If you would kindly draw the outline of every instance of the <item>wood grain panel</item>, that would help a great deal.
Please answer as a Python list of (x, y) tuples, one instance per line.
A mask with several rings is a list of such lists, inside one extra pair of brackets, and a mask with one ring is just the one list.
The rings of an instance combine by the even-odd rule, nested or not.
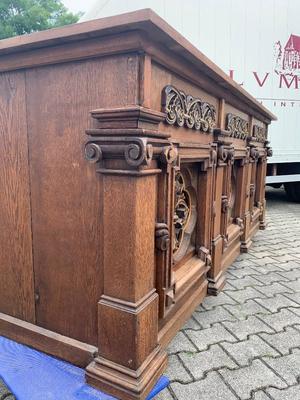
[(1, 245), (0, 258), (0, 311), (18, 318), (31, 322), (35, 321), (34, 302), (32, 252), (30, 202), (28, 164), (28, 152), (25, 95), (24, 73), (14, 73), (0, 74), (0, 189), (0, 226), (0, 241)]
[(40, 326), (87, 343), (97, 344), (97, 303), (103, 290), (101, 238), (101, 176), (95, 176), (94, 168), (85, 161), (83, 155), (83, 144), (86, 140), (85, 130), (90, 127), (90, 110), (98, 108), (136, 103), (137, 57), (130, 55), (34, 69), (27, 71), (28, 122), (30, 137), (30, 154), (32, 190), (33, 236), (37, 298), (37, 322)]

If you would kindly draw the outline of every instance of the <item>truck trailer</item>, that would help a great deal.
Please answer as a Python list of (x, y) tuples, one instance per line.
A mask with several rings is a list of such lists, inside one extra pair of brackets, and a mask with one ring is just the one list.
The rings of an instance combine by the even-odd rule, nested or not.
[(289, 200), (300, 201), (300, 37), (299, 17), (300, 13), (300, 2), (296, 0), (233, 0), (176, 0), (98, 0), (92, 8), (82, 17), (82, 21), (119, 14), (144, 8), (151, 8), (182, 34), (195, 46), (212, 60), (237, 82), (278, 117), (278, 121), (272, 124), (269, 130), (269, 137), (273, 150), (273, 155), (268, 162), (266, 184), (280, 189), (283, 184)]

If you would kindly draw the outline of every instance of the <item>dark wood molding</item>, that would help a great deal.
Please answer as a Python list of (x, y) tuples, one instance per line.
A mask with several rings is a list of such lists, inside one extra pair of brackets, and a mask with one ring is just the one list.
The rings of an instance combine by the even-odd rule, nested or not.
[(99, 348), (78, 341), (43, 328), (38, 326), (2, 313), (0, 313), (0, 331), (1, 335), (9, 338), (18, 342), (46, 353), (84, 368), (92, 361), (97, 354)]

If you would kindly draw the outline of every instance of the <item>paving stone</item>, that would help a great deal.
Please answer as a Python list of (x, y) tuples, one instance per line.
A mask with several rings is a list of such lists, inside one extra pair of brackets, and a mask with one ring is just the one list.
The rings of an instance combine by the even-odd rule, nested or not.
[(287, 255), (277, 256), (276, 255), (276, 260), (281, 263), (287, 262), (289, 261), (293, 261), (295, 259), (293, 255), (289, 254), (285, 254)]
[(247, 287), (247, 288), (241, 290), (233, 291), (231, 292), (227, 291), (228, 296), (232, 297), (237, 303), (243, 303), (250, 299), (262, 298), (266, 298), (265, 297), (262, 293), (251, 287)]
[[(291, 311), (287, 309), (283, 309), (278, 312), (273, 314), (264, 315), (262, 319), (266, 323), (270, 326), (276, 331), (282, 331), (285, 327), (300, 323), (300, 316), (297, 315), (291, 312)], [(261, 318), (260, 315), (259, 318)]]
[(192, 382), (192, 378), (188, 372), (187, 372), (177, 355), (170, 355), (168, 358), (168, 367), (165, 373), (168, 378), (172, 381), (178, 381), (182, 383), (187, 383)]
[(272, 346), (278, 350), (282, 355), (287, 354), (289, 354), (289, 350), (293, 348), (300, 347), (300, 332), (298, 331), (293, 327), (287, 326), (284, 331), (278, 333), (268, 334), (260, 334), (261, 337)]
[(251, 365), (237, 370), (229, 370), (223, 369), (219, 371), (222, 376), (227, 383), (232, 387), (235, 393), (243, 400), (249, 399), (251, 396), (251, 392), (260, 389), (270, 386), (274, 386), (280, 388), (287, 387), (283, 380), (278, 377), (274, 372), (259, 360), (254, 360)]
[(297, 304), (299, 308), (300, 306), (300, 292), (296, 292), (298, 293), (287, 293), (286, 292), (285, 297), (290, 299), (291, 300), (295, 303), (296, 303), (295, 307), (297, 307)]
[(206, 350), (209, 345), (224, 341), (235, 342), (236, 340), (234, 336), (220, 324), (218, 323), (213, 326), (214, 327), (204, 329), (199, 331), (187, 330), (185, 331), (190, 339), (200, 351), (202, 350)]
[(262, 332), (268, 333), (273, 331), (270, 327), (260, 320), (255, 316), (249, 316), (246, 320), (242, 320), (235, 322), (224, 322), (223, 324), (230, 332), (241, 340), (243, 340), (247, 339), (247, 336), (251, 334), (256, 334)]
[(168, 388), (165, 389), (157, 395), (155, 396), (155, 400), (173, 400), (173, 397), (170, 392)]
[(257, 274), (257, 271), (251, 267), (246, 267), (248, 268), (233, 269), (229, 269), (227, 273), (228, 275), (228, 279), (243, 278), (250, 275), (254, 275)]
[(258, 264), (252, 259), (254, 258), (249, 259), (249, 254), (245, 257), (243, 257), (243, 259), (238, 260), (234, 262), (233, 263), (230, 267), (230, 269), (240, 269), (247, 268), (253, 266), (257, 266)]
[(265, 250), (264, 247), (256, 248), (254, 247), (251, 253), (255, 258), (259, 258), (259, 259), (267, 257), (271, 257), (274, 255), (270, 252)]
[(246, 366), (251, 364), (252, 360), (257, 357), (268, 356), (279, 356), (280, 354), (274, 349), (259, 337), (254, 335), (247, 340), (235, 343), (222, 343), (221, 347), (222, 346), (240, 366)]
[(200, 325), (194, 317), (192, 316), (185, 324), (181, 330), (192, 329), (197, 330), (202, 329)]
[(272, 388), (267, 389), (267, 393), (269, 393), (274, 400), (296, 400), (300, 399), (300, 385), (296, 385), (298, 386), (293, 386), (285, 389), (283, 390)]
[(283, 263), (280, 264), (280, 268), (285, 271), (289, 271), (297, 268), (300, 268), (300, 261), (298, 261), (292, 260), (294, 261), (290, 261)]
[(289, 281), (293, 281), (300, 278), (300, 268), (298, 269), (294, 269), (290, 271), (285, 271), (281, 273), (284, 277), (285, 279)]
[(270, 400), (270, 397), (267, 395), (262, 391), (259, 391), (255, 393), (254, 394), (252, 399), (255, 400)]
[(249, 316), (251, 315), (263, 313), (261, 314), (269, 314), (269, 311), (262, 306), (255, 301), (257, 300), (248, 299), (245, 303), (233, 305), (225, 305), (224, 308), (225, 308), (231, 313), (239, 319), (244, 319)]
[(272, 267), (269, 267), (274, 271), (278, 270), (279, 271), (281, 270), (278, 263), (278, 267), (277, 265), (276, 267), (277, 261), (275, 257), (265, 257), (261, 259), (256, 259), (255, 261), (259, 266), (263, 266), (272, 265)]
[(257, 299), (256, 301), (264, 307), (273, 313), (278, 311), (280, 308), (289, 307), (295, 307), (299, 306), (299, 305), (289, 298), (282, 295), (283, 294), (281, 294), (276, 295), (276, 296), (264, 299)]
[(228, 279), (227, 282), (231, 285), (235, 287), (235, 289), (243, 289), (247, 287), (258, 286), (263, 286), (264, 284), (253, 277), (251, 276), (247, 276), (243, 278), (233, 279)]
[[(255, 275), (255, 278), (260, 281), (266, 285), (268, 285), (274, 282), (287, 282), (288, 280), (285, 276), (281, 275), (277, 272), (269, 272), (271, 273)], [(286, 274), (286, 272), (283, 273)]]
[(194, 317), (203, 328), (207, 328), (211, 326), (213, 324), (217, 322), (226, 321), (233, 321), (237, 319), (225, 309), (221, 306), (212, 310), (200, 312), (195, 312), (193, 315)]
[(204, 308), (207, 310), (209, 310), (217, 306), (227, 304), (236, 304), (236, 301), (223, 292), (222, 292), (217, 296), (209, 296), (205, 298), (202, 304), (203, 308)]
[[(293, 293), (293, 291), (292, 289), (287, 287), (288, 286), (283, 286), (283, 284), (278, 282), (275, 282), (269, 285), (264, 285), (261, 287), (256, 287), (257, 290), (261, 292), (266, 296), (268, 297), (272, 297), (277, 294), (288, 293)], [(285, 281), (284, 284), (286, 283)]]
[(300, 349), (294, 349), (291, 354), (277, 358), (268, 358), (270, 357), (263, 358), (265, 362), (283, 378), (288, 385), (292, 385), (297, 384), (297, 381), (300, 376)]
[(169, 354), (172, 354), (177, 353), (183, 351), (191, 352), (195, 352), (196, 350), (195, 346), (190, 341), (185, 335), (183, 332), (178, 332), (174, 339), (173, 339), (169, 345), (167, 350)]
[(237, 368), (238, 366), (225, 352), (218, 344), (210, 346), (209, 350), (198, 353), (180, 353), (180, 357), (186, 367), (190, 372), (196, 380), (202, 379), (204, 376), (204, 374), (211, 370), (223, 367), (233, 368)]
[(236, 400), (237, 398), (223, 381), (217, 372), (210, 372), (206, 378), (200, 381), (195, 382), (188, 385), (184, 385), (177, 383), (172, 383), (171, 387), (175, 395), (178, 400)]
[(298, 278), (298, 280), (281, 283), (285, 286), (296, 292), (299, 292), (300, 290), (300, 281)]
[(227, 279), (226, 282), (223, 288), (223, 292), (225, 292), (229, 290), (233, 290), (233, 291), (237, 290), (237, 288), (233, 286), (232, 287), (232, 283), (231, 285)]

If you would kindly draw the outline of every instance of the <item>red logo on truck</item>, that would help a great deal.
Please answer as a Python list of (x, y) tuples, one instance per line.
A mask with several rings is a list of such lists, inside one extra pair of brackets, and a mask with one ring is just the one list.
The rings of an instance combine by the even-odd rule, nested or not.
[(294, 35), (292, 33), (283, 49), (280, 41), (276, 42), (274, 47), (275, 51), (275, 72), (279, 74), (289, 75), (291, 76), (300, 74), (300, 36)]

